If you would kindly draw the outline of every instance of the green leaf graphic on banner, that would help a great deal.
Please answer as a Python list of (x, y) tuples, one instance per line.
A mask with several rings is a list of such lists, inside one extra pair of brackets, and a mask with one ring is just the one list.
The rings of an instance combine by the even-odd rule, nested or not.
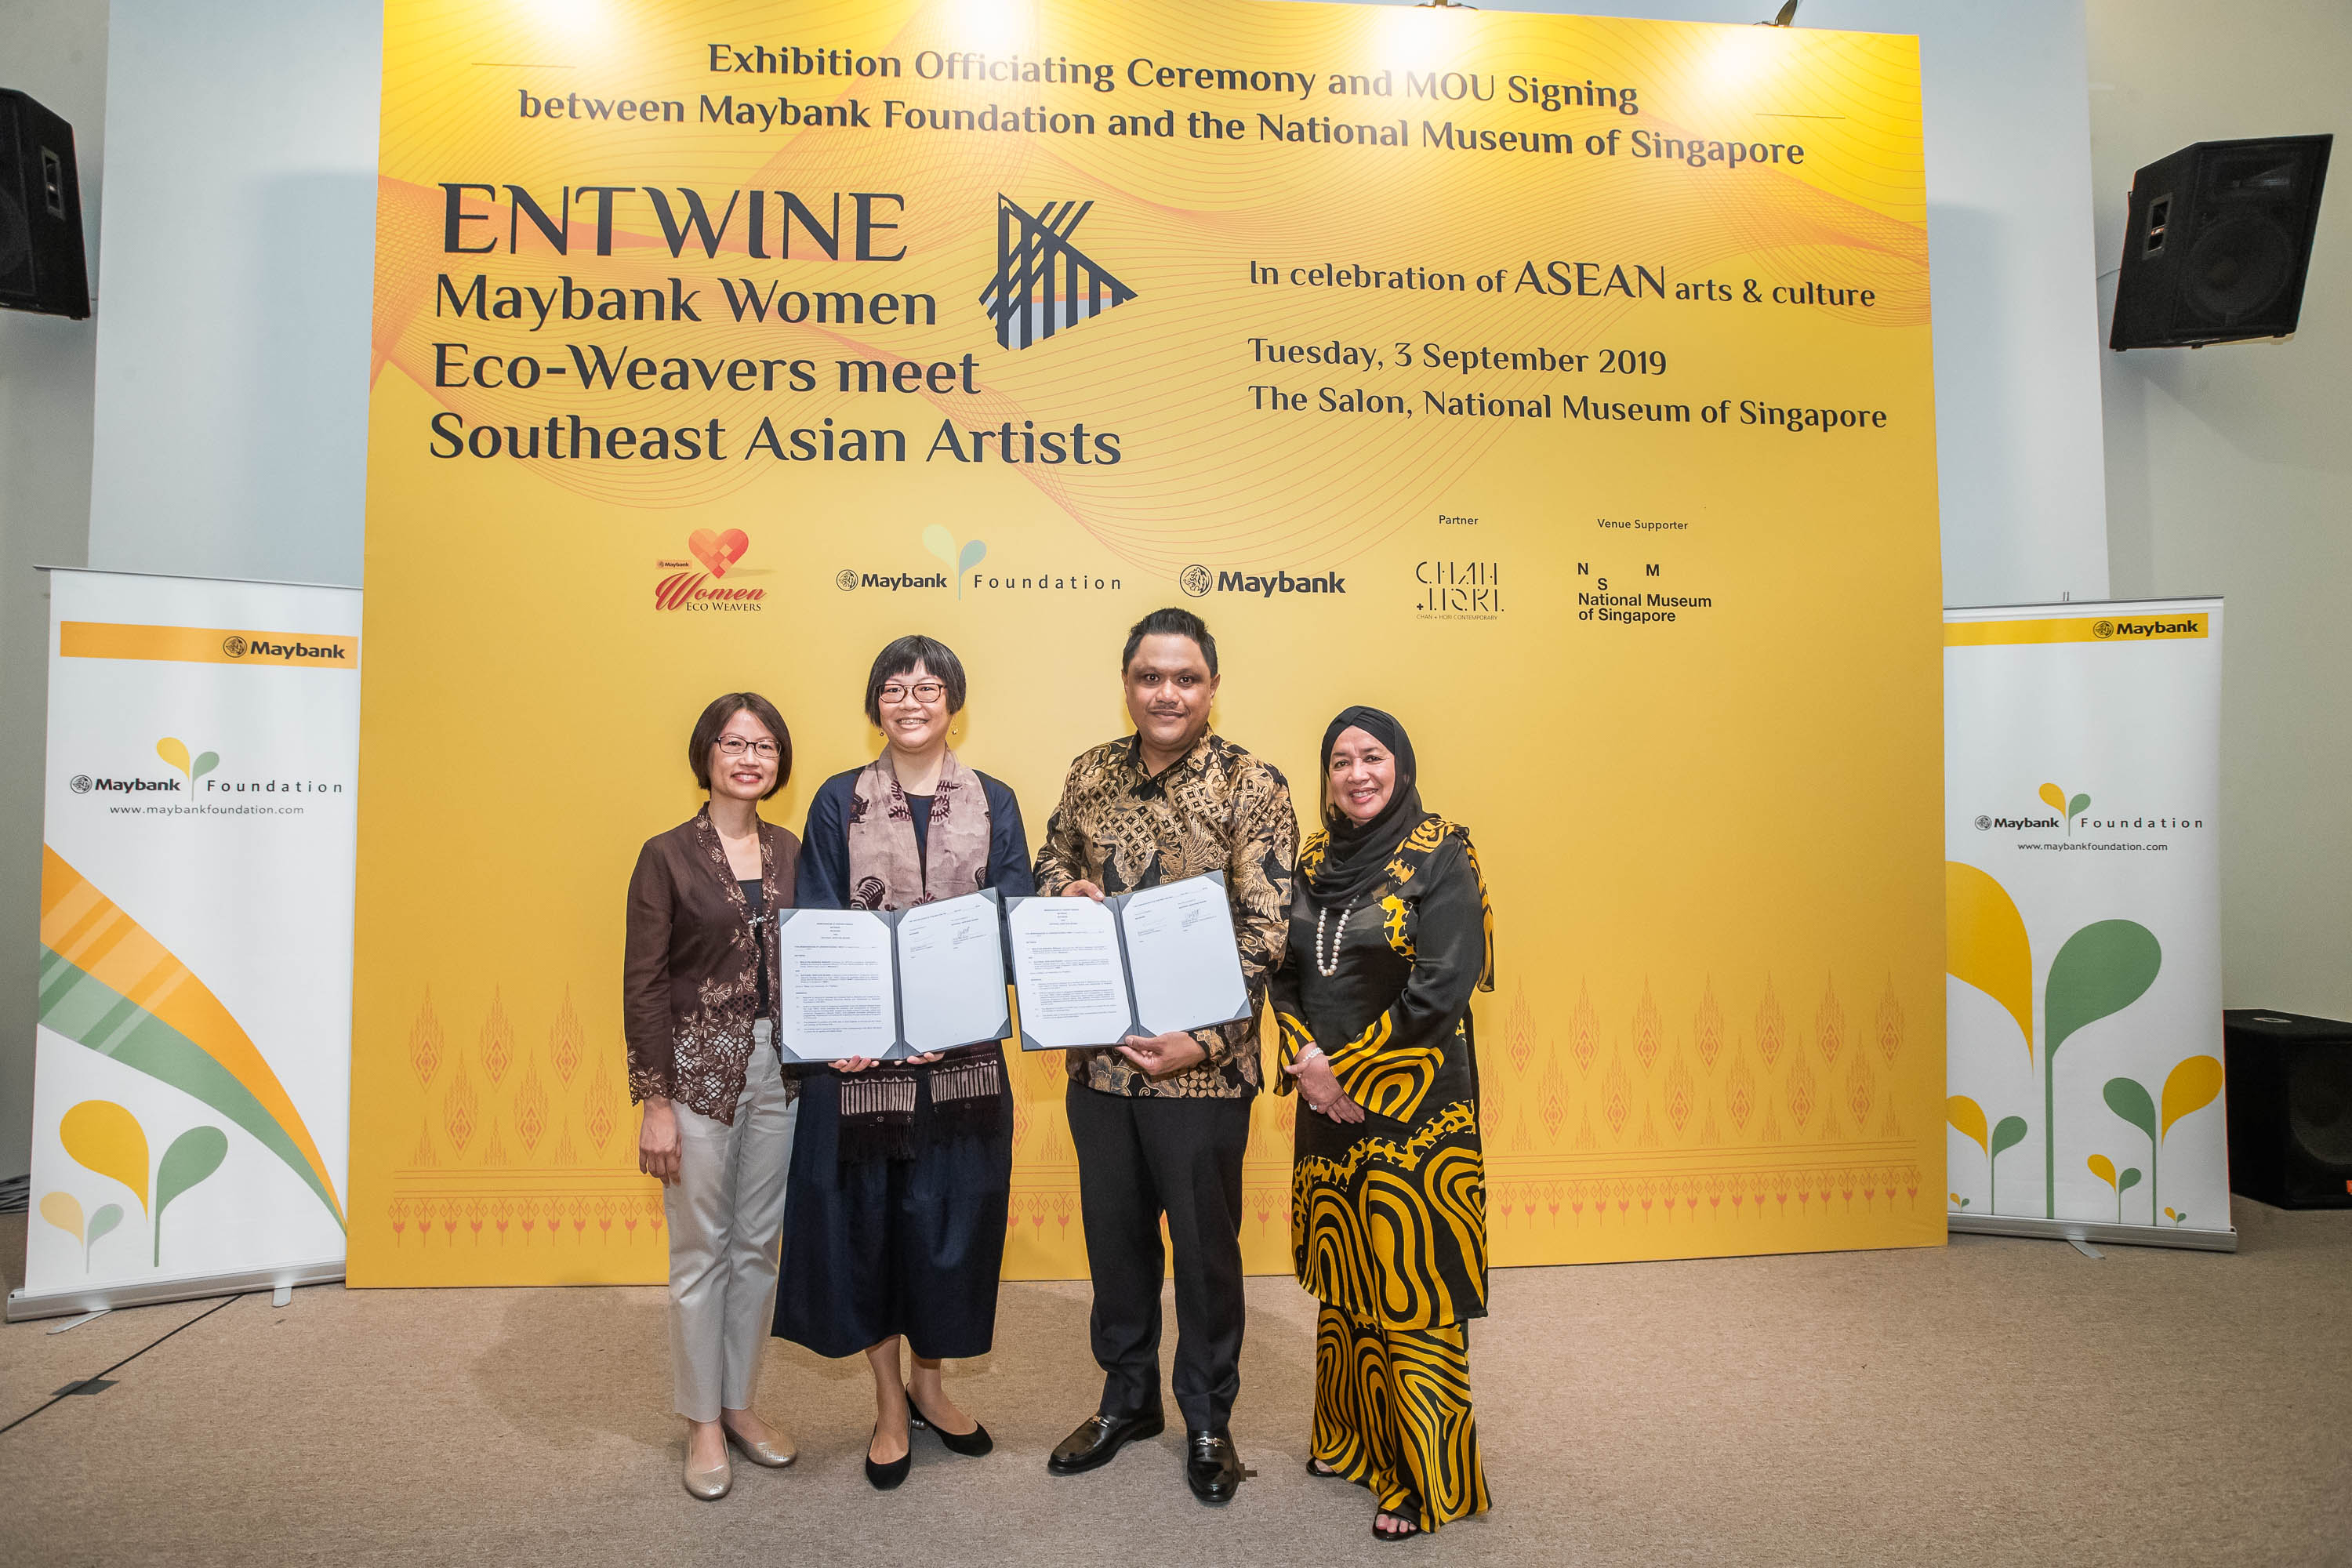
[(2022, 1142), (2028, 1131), (2028, 1124), (2023, 1118), (2014, 1115), (2002, 1119), (1992, 1131), (1989, 1154), (1989, 1200), (1988, 1212), (1997, 1214), (1997, 1162), (2000, 1153)]
[[(2103, 1089), (2103, 1099), (2112, 1111), (2141, 1131), (2149, 1140), (2151, 1153), (2151, 1172), (2156, 1171), (2158, 1140), (2156, 1107), (2145, 1088), (2134, 1079), (2119, 1077), (2108, 1080)], [(2157, 1192), (2152, 1181), (2150, 1225), (2156, 1224)]]
[(2103, 1099), (2114, 1112), (2139, 1129), (2153, 1141), (2157, 1135), (2155, 1108), (2145, 1088), (2133, 1079), (2119, 1077), (2109, 1080), (2104, 1087)]
[(2091, 797), (2086, 794), (2077, 794), (2067, 803), (2066, 811), (2070, 829), (2073, 819), (2081, 815), (2091, 803)]
[(209, 1177), (219, 1168), (227, 1152), (228, 1142), (225, 1132), (215, 1126), (198, 1126), (182, 1134), (167, 1148), (158, 1170), (155, 1211), (154, 1262), (160, 1266), (161, 1228), (165, 1207), (176, 1197)]
[(958, 558), (957, 568), (960, 576), (968, 572), (986, 556), (987, 547), (983, 541), (974, 540), (965, 543)]
[(110, 1204), (101, 1207), (91, 1216), (85, 1242), (85, 1269), (89, 1267), (89, 1251), (97, 1240), (114, 1230), (124, 1217), (124, 1211), (120, 1205)]
[(217, 752), (206, 752), (194, 758), (190, 775), (192, 783), (217, 767), (219, 760)]
[(2124, 1009), (2149, 990), (2161, 966), (2161, 948), (2153, 933), (2136, 921), (2112, 919), (2084, 927), (2066, 942), (2053, 963), (2044, 991), (2045, 1027), (2050, 1055), (2078, 1029)]
[(2045, 1187), (2047, 1217), (2055, 1218), (2054, 1061), (2060, 1047), (2080, 1028), (2123, 1010), (2147, 993), (2161, 969), (2162, 950), (2154, 933), (2138, 922), (2120, 919), (2095, 922), (2079, 930), (2063, 945), (2053, 963), (2044, 986)]

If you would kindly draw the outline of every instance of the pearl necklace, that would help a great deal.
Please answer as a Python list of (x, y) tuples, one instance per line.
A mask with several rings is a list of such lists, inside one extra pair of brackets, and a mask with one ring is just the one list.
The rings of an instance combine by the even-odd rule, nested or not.
[(1332, 933), (1328, 947), (1328, 958), (1327, 963), (1325, 936), (1329, 907), (1325, 906), (1319, 910), (1315, 942), (1315, 961), (1318, 973), (1325, 978), (1335, 977), (1339, 965), (1339, 952), (1348, 921), (1353, 911), (1353, 906), (1343, 911), (1336, 931)]

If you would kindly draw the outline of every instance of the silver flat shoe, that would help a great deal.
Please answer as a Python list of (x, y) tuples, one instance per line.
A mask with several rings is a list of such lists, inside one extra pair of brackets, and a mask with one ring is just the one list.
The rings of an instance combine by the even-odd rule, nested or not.
[(701, 1500), (717, 1500), (725, 1497), (731, 1489), (731, 1468), (724, 1457), (722, 1449), (722, 1458), (716, 1468), (698, 1470), (689, 1464), (683, 1473), (683, 1485), (688, 1494)]
[(776, 1428), (776, 1440), (768, 1442), (755, 1441), (730, 1428), (723, 1428), (727, 1441), (755, 1464), (772, 1468), (789, 1468), (797, 1458), (797, 1450), (787, 1435)]

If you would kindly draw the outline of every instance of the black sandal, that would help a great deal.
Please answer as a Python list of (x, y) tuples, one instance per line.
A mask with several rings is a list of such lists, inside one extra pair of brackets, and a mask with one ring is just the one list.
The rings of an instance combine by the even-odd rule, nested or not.
[(1320, 1468), (1318, 1461), (1311, 1455), (1307, 1461), (1307, 1471), (1310, 1476), (1319, 1479), (1345, 1479), (1336, 1468)]
[[(1424, 1532), (1414, 1516), (1395, 1509), (1382, 1508), (1377, 1510), (1370, 1531), (1376, 1539), (1384, 1542), (1392, 1542), (1414, 1538)], [(1384, 1517), (1393, 1520), (1406, 1526), (1402, 1531), (1390, 1531), (1381, 1530), (1379, 1521)]]

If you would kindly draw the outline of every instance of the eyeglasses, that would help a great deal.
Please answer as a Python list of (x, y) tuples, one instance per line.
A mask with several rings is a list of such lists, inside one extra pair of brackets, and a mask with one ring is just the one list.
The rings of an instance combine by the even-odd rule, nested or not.
[(943, 683), (935, 679), (915, 683), (912, 687), (896, 683), (885, 685), (877, 694), (878, 703), (894, 704), (906, 700), (910, 694), (917, 700), (926, 704), (938, 701), (943, 697), (946, 689)]
[(740, 757), (748, 752), (763, 761), (773, 760), (780, 755), (778, 745), (771, 739), (749, 740), (740, 736), (724, 736), (717, 742), (718, 750), (724, 755), (730, 757)]

